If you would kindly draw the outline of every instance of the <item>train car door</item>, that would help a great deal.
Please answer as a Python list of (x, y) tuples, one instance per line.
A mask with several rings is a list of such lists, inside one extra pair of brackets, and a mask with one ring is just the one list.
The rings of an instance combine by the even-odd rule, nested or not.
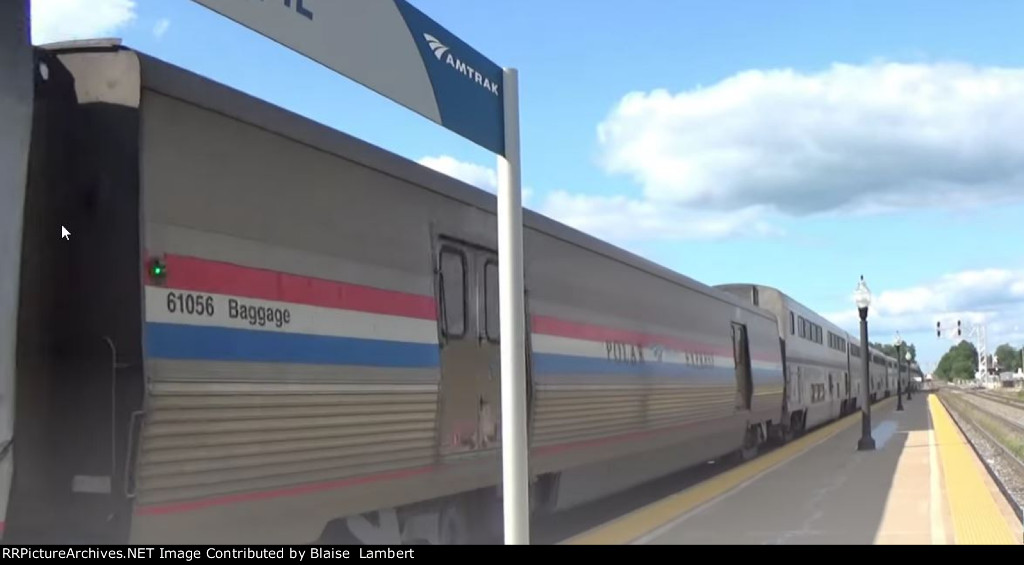
[(500, 429), (500, 338), (497, 254), (491, 250), (443, 238), (438, 246), (437, 265), (437, 282), (441, 339), (441, 356), (440, 443), (442, 455), (495, 449), (499, 445)]
[(476, 271), (480, 283), (478, 287), (479, 309), (478, 315), (481, 320), (477, 338), (481, 348), (481, 354), (486, 358), (488, 365), (487, 371), (476, 374), (480, 414), (477, 449), (495, 449), (499, 443), (501, 425), (500, 424), (501, 388), (499, 294), (498, 258), (496, 253), (489, 251), (478, 251), (476, 255), (478, 260)]
[(747, 411), (751, 410), (753, 391), (752, 375), (747, 334), (747, 329), (745, 325), (733, 322), (732, 327), (736, 378), (737, 384), (736, 407), (737, 411)]
[(839, 407), (838, 394), (836, 389), (836, 385), (833, 373), (829, 370), (828, 375), (828, 391), (829, 415), (831, 419), (837, 416), (839, 412)]
[(843, 404), (845, 408), (844, 413), (848, 413), (851, 409), (850, 405), (851, 403), (851, 399), (853, 396), (851, 393), (851, 380), (850, 373), (844, 370), (843, 377), (844, 375), (843, 400)]

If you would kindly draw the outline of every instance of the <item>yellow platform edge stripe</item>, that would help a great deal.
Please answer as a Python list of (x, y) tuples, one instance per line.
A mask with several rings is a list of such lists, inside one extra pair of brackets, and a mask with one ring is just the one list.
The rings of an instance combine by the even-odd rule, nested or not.
[(944, 480), (947, 501), (953, 521), (954, 543), (958, 545), (1019, 545), (1016, 534), (1001, 512), (978, 467), (977, 455), (960, 432), (948, 411), (935, 395), (928, 395), (929, 404)]
[[(675, 494), (659, 500), (562, 542), (561, 545), (625, 545), (669, 523), (677, 518), (738, 487), (750, 480), (804, 453), (819, 444), (860, 421), (862, 414), (858, 411), (778, 448), (771, 452)], [(889, 398), (873, 406), (873, 411), (889, 406), (896, 398)]]

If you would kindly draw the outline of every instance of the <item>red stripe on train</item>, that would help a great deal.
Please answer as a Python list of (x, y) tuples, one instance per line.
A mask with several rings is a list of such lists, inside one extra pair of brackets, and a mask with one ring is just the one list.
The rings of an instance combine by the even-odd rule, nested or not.
[[(431, 320), (437, 320), (437, 307), (433, 296), (419, 295), (245, 266), (182, 255), (168, 254), (165, 259), (167, 269), (166, 286), (175, 289), (224, 294), (322, 307), (350, 310)], [(614, 341), (647, 345), (659, 344), (682, 351), (709, 353), (728, 357), (733, 354), (731, 347), (713, 346), (673, 337), (625, 330), (534, 315), (531, 320), (532, 331), (541, 334), (594, 341)], [(773, 352), (755, 352), (751, 353), (753, 359), (777, 363), (780, 357)]]
[[(623, 330), (596, 325), (567, 321), (545, 316), (533, 316), (531, 321), (532, 331), (541, 334), (591, 341), (611, 341), (648, 346), (659, 344), (678, 351), (711, 354), (727, 357), (733, 356), (732, 347), (714, 346), (694, 341), (680, 339), (675, 337)], [(781, 351), (775, 352), (751, 351), (751, 357), (756, 360), (781, 363)]]
[(165, 256), (166, 270), (166, 288), (223, 294), (323, 307), (432, 320), (436, 320), (436, 309), (434, 297), (387, 290), (378, 288), (287, 273), (186, 256), (169, 254)]

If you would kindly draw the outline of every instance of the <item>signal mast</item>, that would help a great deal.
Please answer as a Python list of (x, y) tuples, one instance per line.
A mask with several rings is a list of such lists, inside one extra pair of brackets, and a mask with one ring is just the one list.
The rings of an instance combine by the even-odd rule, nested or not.
[[(990, 372), (991, 366), (991, 362), (987, 350), (987, 328), (984, 323), (978, 324), (972, 324), (970, 328), (967, 332), (967, 337), (969, 342), (973, 343), (978, 354), (978, 370), (974, 378), (981, 380), (986, 380)], [(957, 343), (963, 340), (963, 327), (960, 319), (955, 319), (955, 326), (951, 326), (947, 329), (943, 328), (941, 320), (936, 322), (936, 334), (939, 339), (945, 337)]]

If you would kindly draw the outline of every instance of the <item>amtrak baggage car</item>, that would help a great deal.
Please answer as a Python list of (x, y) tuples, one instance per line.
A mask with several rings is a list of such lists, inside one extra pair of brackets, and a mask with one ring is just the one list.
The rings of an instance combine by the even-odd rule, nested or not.
[[(27, 201), (20, 325), (15, 471), (6, 539), (151, 543), (300, 543), (322, 540), (326, 532), (348, 532), (363, 541), (465, 542), (500, 537), (500, 381), (495, 199), (492, 195), (236, 91), (111, 42), (60, 44), (38, 50), (36, 109)], [(750, 455), (781, 411), (783, 374), (776, 319), (759, 307), (650, 263), (529, 211), (524, 232), (528, 337), (528, 393), (531, 489), (534, 512), (563, 509), (681, 468), (738, 452)], [(54, 236), (58, 222), (74, 233), (70, 242)]]

